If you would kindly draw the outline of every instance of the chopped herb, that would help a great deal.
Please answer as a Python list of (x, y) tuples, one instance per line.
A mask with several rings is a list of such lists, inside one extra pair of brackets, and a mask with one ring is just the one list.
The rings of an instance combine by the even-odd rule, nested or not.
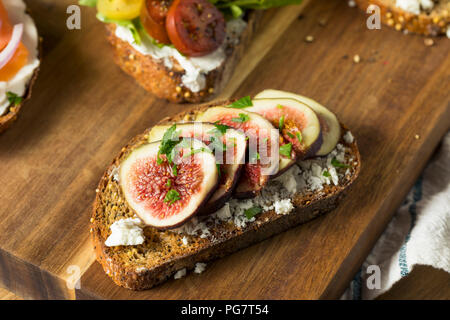
[(161, 154), (165, 154), (170, 164), (174, 161), (173, 160), (175, 150), (175, 146), (181, 142), (180, 138), (179, 137), (180, 132), (176, 132), (176, 124), (173, 124), (164, 134), (159, 148), (157, 160), (158, 164), (161, 164), (163, 161), (160, 157)]
[(198, 153), (203, 152), (212, 153), (211, 149), (202, 147), (203, 148), (195, 149), (191, 149), (191, 152), (185, 155), (184, 156), (184, 157), (188, 157)]
[(323, 176), (327, 177), (331, 177), (331, 174), (326, 170), (324, 170), (323, 175)]
[(168, 179), (166, 185), (166, 186), (170, 188), (172, 184), (172, 183), (171, 179)]
[(170, 202), (168, 203), (172, 204), (177, 201), (181, 199), (180, 194), (174, 189), (172, 189), (167, 192), (165, 197), (164, 202)]
[(279, 152), (280, 154), (289, 158), (291, 158), (292, 146), (292, 144), (290, 143), (286, 144), (285, 144), (281, 146), (280, 145)]
[(97, 5), (97, 1), (99, 0), (79, 0), (79, 4), (84, 6), (95, 7)]
[(245, 215), (249, 220), (258, 214), (262, 212), (262, 209), (259, 207), (251, 207), (253, 208), (246, 209), (244, 212)]
[(343, 168), (348, 168), (351, 166), (342, 163), (340, 162), (335, 158), (334, 157), (331, 161), (331, 163), (334, 167)]
[(225, 134), (228, 129), (232, 127), (222, 124), (220, 124), (219, 121), (216, 121), (214, 124), (214, 125), (216, 128), (216, 130), (212, 130), (210, 131), (214, 131), (218, 130), (216, 131), (220, 132), (222, 135)]
[(230, 8), (233, 18), (237, 19), (238, 18), (239, 18), (243, 15), (243, 11), (239, 6), (235, 5), (231, 5)]
[(283, 109), (283, 106), (280, 104), (278, 104), (277, 107), (279, 109)]
[(287, 135), (291, 138), (295, 138), (295, 137), (291, 132), (287, 132)]
[(10, 91), (9, 90), (6, 94), (8, 101), (15, 106), (19, 105), (23, 100), (23, 98), (14, 93)]
[(177, 176), (178, 172), (177, 171), (177, 167), (175, 163), (172, 168), (172, 172), (174, 176)]
[(284, 114), (279, 120), (279, 130), (282, 131), (284, 127), (284, 123), (285, 117)]
[(242, 113), (240, 113), (238, 118), (232, 118), (232, 121), (235, 122), (242, 123), (247, 121), (251, 118), (246, 114)]
[(246, 96), (236, 101), (229, 105), (227, 106), (231, 108), (236, 108), (240, 109), (248, 107), (253, 106), (253, 104), (251, 98), (248, 96)]
[(298, 131), (296, 134), (297, 138), (300, 144), (302, 141), (302, 136), (301, 132)]

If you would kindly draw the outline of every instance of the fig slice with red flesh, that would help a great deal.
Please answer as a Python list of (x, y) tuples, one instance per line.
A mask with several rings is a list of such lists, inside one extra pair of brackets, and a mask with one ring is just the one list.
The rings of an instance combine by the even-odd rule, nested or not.
[(205, 144), (198, 140), (192, 139), (189, 147), (181, 146), (184, 141), (190, 139), (184, 139), (176, 146), (175, 156), (171, 164), (165, 154), (159, 154), (160, 142), (154, 142), (139, 147), (131, 152), (125, 160), (121, 163), (119, 173), (121, 189), (128, 204), (145, 224), (162, 230), (178, 227), (194, 216), (209, 199), (218, 186), (218, 172), (214, 156)]
[[(281, 152), (283, 145), (289, 144), (294, 151), (298, 160), (314, 156), (321, 146), (322, 141), (321, 128), (318, 116), (310, 107), (305, 104), (293, 99), (286, 98), (268, 99), (253, 99), (253, 106), (245, 109), (248, 111), (258, 113), (264, 117), (280, 130), (281, 135), (280, 144), (281, 144), (280, 151), (282, 155), (288, 156), (288, 154)], [(295, 159), (291, 157), (291, 164), (295, 163)]]
[(248, 150), (243, 172), (233, 193), (234, 197), (239, 198), (250, 198), (256, 196), (268, 181), (270, 177), (276, 174), (279, 166), (278, 159), (278, 146), (279, 134), (275, 127), (266, 119), (255, 113), (248, 112), (242, 109), (226, 107), (213, 107), (208, 109), (197, 117), (197, 121), (211, 122), (218, 123), (232, 127), (245, 133), (248, 143)]
[(322, 138), (323, 139), (321, 148), (317, 151), (316, 155), (321, 156), (326, 155), (332, 151), (336, 146), (341, 136), (341, 126), (335, 114), (316, 101), (307, 97), (292, 93), (279, 90), (267, 89), (256, 95), (255, 98), (259, 99), (262, 98), (291, 98), (306, 104), (315, 111), (319, 118), (320, 124), (321, 124)]
[[(245, 162), (247, 143), (245, 134), (237, 130), (221, 125), (209, 123), (195, 122), (189, 122), (185, 123), (179, 123), (175, 125), (180, 137), (189, 138), (194, 138), (202, 141), (212, 149), (216, 158), (216, 163), (219, 164), (219, 185), (216, 191), (198, 214), (203, 215), (209, 214), (218, 210), (231, 198), (233, 189), (236, 185)], [(157, 141), (162, 139), (165, 132), (169, 129), (171, 125), (159, 125), (152, 128), (149, 134), (149, 142)]]

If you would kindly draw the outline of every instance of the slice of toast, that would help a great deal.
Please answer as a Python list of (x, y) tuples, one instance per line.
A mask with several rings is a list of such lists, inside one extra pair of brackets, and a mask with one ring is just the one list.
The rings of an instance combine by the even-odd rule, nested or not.
[[(166, 280), (178, 271), (184, 269), (193, 269), (197, 263), (213, 260), (263, 240), (334, 209), (357, 177), (360, 169), (360, 157), (356, 141), (343, 134), (340, 143), (340, 149), (345, 151), (345, 161), (351, 165), (339, 172), (338, 184), (325, 184), (322, 189), (313, 191), (308, 185), (298, 189), (295, 193), (287, 195), (284, 189), (282, 193), (284, 198), (289, 197), (294, 208), (289, 214), (280, 214), (273, 202), (269, 203), (264, 212), (249, 220), (243, 216), (234, 216), (235, 220), (218, 218), (219, 214), (214, 214), (202, 220), (187, 222), (191, 225), (177, 230), (161, 231), (151, 227), (144, 227), (145, 242), (141, 245), (108, 247), (104, 242), (110, 234), (110, 226), (119, 219), (135, 217), (133, 210), (127, 205), (117, 179), (118, 167), (131, 151), (148, 142), (149, 129), (133, 139), (120, 153), (105, 172), (98, 186), (91, 222), (91, 231), (97, 258), (107, 275), (111, 277), (115, 283), (128, 289), (141, 290), (150, 288)], [(160, 124), (188, 121), (195, 121), (196, 116), (210, 106), (229, 105), (229, 101), (192, 108), (174, 117), (163, 119)], [(276, 179), (262, 191), (269, 192), (283, 188)], [(302, 162), (301, 167), (308, 167), (314, 161), (327, 161), (327, 156)], [(195, 225), (202, 228), (201, 234), (195, 233)], [(236, 200), (231, 200), (236, 205), (244, 202)], [(343, 127), (343, 133), (348, 131)]]
[(11, 105), (7, 111), (4, 115), (0, 115), (0, 133), (4, 132), (4, 131), (10, 127), (13, 122), (17, 119), (19, 112), (25, 103), (31, 96), (32, 88), (37, 77), (39, 72), (39, 67), (35, 69), (35, 70), (26, 90), (21, 102), (17, 105)]
[(157, 60), (149, 55), (145, 55), (139, 52), (128, 43), (118, 38), (115, 34), (116, 25), (112, 24), (107, 25), (107, 29), (108, 39), (114, 50), (114, 60), (119, 67), (128, 74), (135, 78), (138, 83), (145, 89), (160, 98), (165, 99), (177, 103), (196, 103), (209, 100), (222, 90), (231, 77), (237, 64), (243, 55), (253, 36), (262, 15), (261, 10), (254, 10), (249, 12), (246, 20), (247, 24), (246, 28), (240, 35), (238, 44), (229, 44), (225, 49), (226, 58), (222, 65), (205, 75), (206, 79), (206, 87), (198, 92), (194, 92), (182, 85), (182, 77), (185, 71), (181, 68), (174, 68), (170, 69), (165, 66), (162, 59)]
[[(365, 11), (371, 5), (377, 5), (380, 9), (381, 17), (381, 21), (385, 24), (396, 29), (398, 31), (406, 30), (410, 32), (431, 36), (435, 36), (447, 33), (450, 23), (450, 0), (444, 0), (430, 1), (434, 2), (433, 8), (427, 10), (421, 9), (419, 14), (407, 11), (398, 6), (396, 0), (355, 0), (358, 6)], [(409, 0), (412, 1), (419, 1), (417, 0)]]

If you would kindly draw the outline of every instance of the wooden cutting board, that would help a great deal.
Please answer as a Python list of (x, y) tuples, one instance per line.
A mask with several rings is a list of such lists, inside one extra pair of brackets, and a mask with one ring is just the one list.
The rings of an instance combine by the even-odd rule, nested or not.
[[(95, 261), (89, 237), (89, 217), (96, 186), (106, 166), (128, 140), (165, 116), (179, 112), (184, 107), (156, 99), (139, 87), (113, 64), (102, 24), (95, 20), (93, 10), (82, 8), (82, 30), (69, 31), (65, 27), (66, 9), (71, 0), (36, 0), (28, 2), (44, 39), (44, 59), (32, 99), (25, 107), (18, 122), (0, 138), (0, 285), (24, 298), (144, 298), (277, 298), (338, 298), (342, 293), (421, 171), (443, 135), (450, 128), (450, 42), (444, 38), (437, 39), (432, 47), (425, 46), (422, 37), (402, 34), (391, 29), (369, 30), (365, 28), (365, 14), (357, 9), (348, 7), (346, 1), (332, 0), (305, 1), (302, 6), (267, 11), (263, 25), (222, 97), (239, 97), (269, 88), (284, 89), (312, 97), (330, 108), (351, 128), (359, 143), (363, 161), (360, 177), (340, 207), (327, 215), (208, 265), (206, 272), (201, 275), (192, 274), (181, 280), (172, 280), (156, 288), (142, 292), (134, 292), (115, 286)], [(76, 291), (66, 284), (81, 274), (81, 287)], [(307, 35), (315, 36), (312, 44), (303, 41)], [(358, 64), (352, 60), (357, 53), (362, 58)]]

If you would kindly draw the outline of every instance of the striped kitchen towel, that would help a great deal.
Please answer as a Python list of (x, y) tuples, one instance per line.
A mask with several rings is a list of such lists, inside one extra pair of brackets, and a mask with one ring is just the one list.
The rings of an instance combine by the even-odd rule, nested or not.
[[(393, 284), (409, 273), (415, 265), (429, 265), (450, 273), (450, 131), (444, 138), (441, 146), (428, 165), (389, 224), (387, 228), (374, 247), (347, 290), (341, 299), (373, 299), (391, 288)], [(367, 278), (373, 276), (373, 272), (368, 273), (364, 272), (371, 264), (380, 267), (380, 288), (368, 288), (367, 283)]]

